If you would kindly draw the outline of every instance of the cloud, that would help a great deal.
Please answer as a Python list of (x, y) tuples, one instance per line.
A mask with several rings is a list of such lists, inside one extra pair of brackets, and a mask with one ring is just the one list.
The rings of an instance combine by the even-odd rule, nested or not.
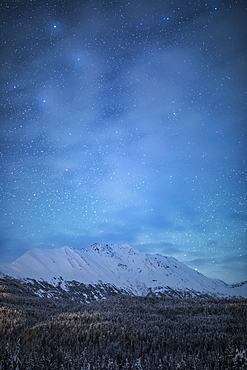
[(135, 247), (140, 250), (147, 253), (154, 254), (160, 254), (166, 256), (174, 256), (183, 253), (181, 249), (176, 245), (172, 243), (164, 242), (158, 242), (156, 243), (151, 243), (135, 244)]
[(230, 214), (228, 215), (230, 216), (228, 216), (230, 220), (235, 220), (237, 221), (246, 223), (247, 221), (247, 213), (243, 212), (235, 212)]
[(0, 236), (0, 247), (1, 261), (0, 259), (1, 264), (10, 263), (12, 262), (23, 254), (25, 253), (34, 246), (30, 241), (22, 240), (18, 240), (20, 239), (13, 237), (15, 236), (11, 237)]
[(93, 234), (85, 230), (85, 234), (80, 234), (78, 230), (77, 235), (70, 235), (61, 233), (56, 235), (51, 235), (45, 239), (40, 247), (45, 247), (43, 246), (50, 248), (66, 246), (74, 247), (79, 249), (87, 247), (91, 245), (96, 242), (101, 243), (111, 243), (115, 244), (134, 243), (135, 239), (135, 234), (134, 230), (127, 229), (123, 226), (119, 225), (105, 225), (104, 230), (101, 232), (95, 230), (94, 234)]
[(83, 235), (70, 235), (63, 233), (62, 233), (54, 235), (50, 235), (44, 239), (44, 242), (39, 247), (54, 248), (54, 247), (59, 248), (65, 246), (73, 247), (76, 248), (80, 249), (84, 247), (87, 247), (96, 242), (98, 240), (95, 240), (96, 237), (86, 233)]
[(213, 223), (205, 222), (200, 222), (202, 223), (197, 223), (193, 224), (193, 228), (196, 232), (203, 233), (203, 234), (206, 233), (211, 233), (216, 229), (214, 224)]
[(236, 283), (246, 279), (247, 259), (247, 255), (238, 256), (236, 255), (231, 255), (227, 256), (222, 256), (224, 257), (219, 256), (210, 258), (199, 258), (184, 262), (186, 264), (190, 267), (198, 269), (202, 273), (209, 277), (214, 278), (220, 278), (226, 282), (231, 283)]

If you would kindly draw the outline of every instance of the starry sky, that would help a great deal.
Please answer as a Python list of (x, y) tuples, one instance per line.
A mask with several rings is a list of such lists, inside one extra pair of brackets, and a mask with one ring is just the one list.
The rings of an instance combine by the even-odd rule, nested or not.
[(139, 250), (171, 256), (210, 277), (222, 279), (230, 283), (246, 280), (246, 129), (246, 106), (247, 14), (245, 1), (211, 0), (206, 1), (116, 0), (18, 0), (0, 2), (1, 34), (1, 121), (0, 130), (1, 152), (1, 201), (0, 262), (9, 263), (32, 247), (54, 248), (66, 245), (78, 248), (87, 247), (93, 243), (128, 243)]

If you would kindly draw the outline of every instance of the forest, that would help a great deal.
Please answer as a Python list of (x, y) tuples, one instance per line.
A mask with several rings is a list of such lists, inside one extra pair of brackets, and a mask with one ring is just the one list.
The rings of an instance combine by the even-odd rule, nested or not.
[(114, 370), (118, 369), (149, 370), (161, 369), (216, 370), (247, 369), (246, 355), (247, 341), (247, 299), (217, 299), (207, 297), (198, 298), (137, 297), (120, 294), (87, 303), (79, 303), (72, 298), (55, 298), (39, 297), (19, 284), (17, 280), (1, 278), (0, 283), (0, 370), (39, 370), (43, 369), (90, 370)]

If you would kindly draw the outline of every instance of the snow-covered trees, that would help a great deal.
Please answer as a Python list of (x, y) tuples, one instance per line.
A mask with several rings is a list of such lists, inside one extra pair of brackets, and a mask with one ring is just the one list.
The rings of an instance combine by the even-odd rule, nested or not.
[(176, 369), (185, 370), (191, 369), (224, 370), (246, 369), (246, 339), (247, 325), (246, 321), (247, 307), (247, 300), (181, 299), (169, 299), (150, 297), (140, 297), (118, 296), (88, 304), (69, 303), (68, 300), (58, 299), (39, 298), (27, 291), (19, 292), (17, 281), (9, 284), (0, 280), (0, 370), (7, 370), (43, 370), (65, 369), (70, 370), (140, 370), (161, 369), (172, 370)]
[(245, 349), (240, 351), (237, 348), (234, 358), (232, 360), (232, 368), (238, 370), (247, 370), (247, 354)]

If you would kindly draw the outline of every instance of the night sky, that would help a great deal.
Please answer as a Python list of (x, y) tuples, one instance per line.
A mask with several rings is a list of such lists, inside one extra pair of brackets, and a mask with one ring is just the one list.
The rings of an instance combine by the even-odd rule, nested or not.
[(219, 278), (231, 283), (246, 279), (246, 114), (246, 101), (247, 20), (246, 1), (186, 1), (136, 0), (132, 1), (76, 0), (38, 1), (17, 0), (0, 2), (1, 32), (1, 124), (0, 129), (1, 151), (1, 229), (0, 254), (1, 262), (8, 263), (33, 247), (55, 248), (67, 245), (78, 248), (88, 247), (93, 243), (128, 243), (133, 247), (149, 253), (158, 253), (174, 257), (210, 277)]

